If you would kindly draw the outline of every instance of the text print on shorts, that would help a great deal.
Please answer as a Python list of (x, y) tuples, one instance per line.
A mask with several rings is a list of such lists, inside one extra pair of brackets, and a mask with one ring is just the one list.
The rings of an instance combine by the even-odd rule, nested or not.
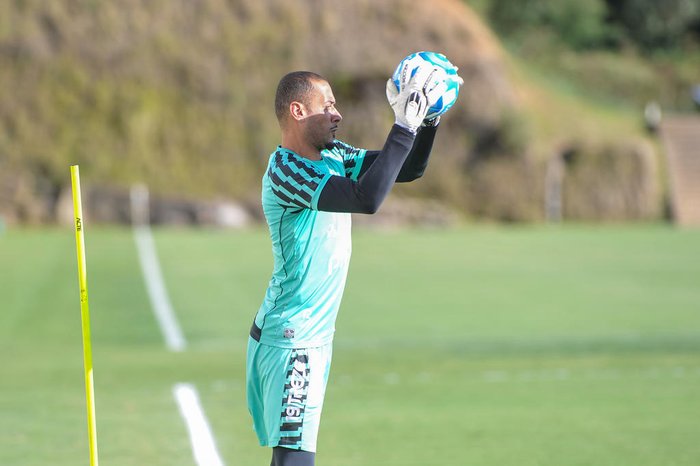
[(308, 355), (305, 349), (296, 349), (292, 351), (289, 363), (287, 369), (287, 378), (282, 403), (280, 435), (279, 445), (299, 449), (301, 448), (303, 420), (309, 388), (309, 375), (310, 371), (309, 366)]

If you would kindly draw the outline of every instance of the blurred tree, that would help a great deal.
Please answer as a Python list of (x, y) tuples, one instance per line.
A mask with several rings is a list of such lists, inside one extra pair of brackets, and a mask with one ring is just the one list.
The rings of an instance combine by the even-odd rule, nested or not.
[(684, 38), (689, 35), (700, 23), (700, 0), (666, 0), (662, 2), (657, 0), (606, 0), (611, 22), (621, 25), (627, 37), (637, 45), (646, 50), (675, 48), (681, 45)]
[(607, 40), (609, 32), (605, 23), (607, 10), (604, 0), (525, 0), (518, 2), (514, 2), (507, 0), (492, 0), (489, 10), (489, 16), (495, 27), (502, 33), (509, 35), (515, 35), (521, 33), (529, 33), (535, 28), (548, 30), (573, 48), (579, 49), (599, 46)]

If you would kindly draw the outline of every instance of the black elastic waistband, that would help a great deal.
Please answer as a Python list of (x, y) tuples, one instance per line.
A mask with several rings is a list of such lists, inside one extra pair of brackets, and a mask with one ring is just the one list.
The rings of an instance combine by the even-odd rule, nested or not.
[(254, 321), (250, 331), (250, 335), (255, 341), (259, 342), (261, 337), (261, 328), (256, 325), (255, 321)]

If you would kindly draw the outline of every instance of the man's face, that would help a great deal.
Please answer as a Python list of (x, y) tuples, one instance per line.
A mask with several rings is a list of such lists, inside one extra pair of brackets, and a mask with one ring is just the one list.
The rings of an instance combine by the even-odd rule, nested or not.
[(342, 117), (335, 107), (335, 99), (330, 86), (326, 81), (314, 81), (313, 85), (313, 89), (305, 106), (308, 114), (304, 121), (304, 134), (307, 141), (320, 151), (329, 147), (334, 140), (338, 125)]

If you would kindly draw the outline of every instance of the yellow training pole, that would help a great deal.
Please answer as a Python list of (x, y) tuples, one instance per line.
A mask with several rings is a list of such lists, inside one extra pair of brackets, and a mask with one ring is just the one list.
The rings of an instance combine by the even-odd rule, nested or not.
[(88, 428), (90, 459), (90, 466), (98, 466), (97, 440), (95, 414), (93, 371), (91, 350), (89, 312), (87, 284), (87, 277), (84, 238), (84, 228), (80, 188), (79, 165), (70, 166), (75, 220), (76, 243), (78, 267), (82, 328), (87, 411)]

